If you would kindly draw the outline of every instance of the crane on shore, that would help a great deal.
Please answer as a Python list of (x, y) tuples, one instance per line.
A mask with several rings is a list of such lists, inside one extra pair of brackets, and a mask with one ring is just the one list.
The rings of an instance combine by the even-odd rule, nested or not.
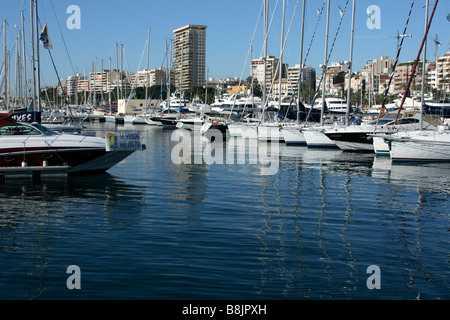
[(434, 41), (435, 45), (435, 60), (437, 63), (438, 56), (439, 58), (439, 47), (441, 44), (442, 43), (438, 40), (438, 36), (437, 33), (435, 38), (431, 37), (431, 40)]
[(397, 35), (387, 35), (369, 36), (362, 36), (357, 38), (396, 38), (397, 40), (397, 51), (398, 53), (400, 43), (400, 39), (403, 38), (407, 37), (411, 39), (412, 39), (412, 35), (410, 34), (399, 34), (399, 31), (397, 31)]

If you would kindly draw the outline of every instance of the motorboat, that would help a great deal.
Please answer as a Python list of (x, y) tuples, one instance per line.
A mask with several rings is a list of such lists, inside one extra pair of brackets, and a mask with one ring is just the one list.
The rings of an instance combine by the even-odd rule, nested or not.
[[(333, 140), (340, 149), (347, 151), (358, 151), (375, 152), (374, 148), (373, 137), (374, 134), (390, 134), (398, 131), (415, 130), (420, 129), (420, 113), (410, 117), (403, 117), (396, 120), (396, 113), (391, 113), (375, 121), (359, 125), (338, 126), (336, 125), (323, 132), (329, 139)], [(423, 121), (425, 129), (436, 129), (431, 120), (428, 121)]]
[(200, 130), (206, 120), (206, 116), (187, 116), (185, 113), (182, 117), (176, 120), (176, 127), (188, 130), (192, 130), (192, 131), (196, 130)]
[(30, 123), (14, 121), (11, 113), (0, 114), (0, 167), (63, 166), (67, 168), (68, 173), (101, 172), (105, 172), (137, 150), (141, 150), (145, 148), (140, 143), (140, 137), (139, 133), (132, 135), (124, 145), (119, 146), (120, 136), (113, 132), (108, 132), (105, 138), (99, 137), (65, 133), (57, 133), (36, 122)]
[(228, 135), (229, 137), (228, 124), (224, 120), (216, 118), (211, 118), (210, 121), (205, 121), (201, 127), (200, 129), (200, 133), (204, 135), (209, 134), (213, 134), (219, 132), (225, 139)]
[(450, 100), (448, 99), (442, 99), (438, 100), (424, 100), (424, 113), (443, 117), (446, 118), (450, 118)]

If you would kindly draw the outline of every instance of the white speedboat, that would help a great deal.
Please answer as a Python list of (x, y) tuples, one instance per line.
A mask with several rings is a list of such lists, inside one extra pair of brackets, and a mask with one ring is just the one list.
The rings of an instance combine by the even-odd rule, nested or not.
[(185, 114), (179, 119), (175, 120), (176, 122), (176, 127), (178, 128), (182, 128), (187, 130), (196, 131), (200, 130), (206, 120), (206, 117), (202, 116), (198, 116), (190, 117)]
[(15, 121), (11, 118), (12, 114), (0, 114), (0, 167), (46, 166), (62, 166), (67, 167), (69, 173), (106, 171), (127, 157), (135, 151), (144, 148), (140, 143), (139, 134), (133, 136), (134, 141), (122, 148), (118, 146), (119, 136), (111, 132), (105, 138), (64, 133), (58, 134), (37, 123), (25, 123)]

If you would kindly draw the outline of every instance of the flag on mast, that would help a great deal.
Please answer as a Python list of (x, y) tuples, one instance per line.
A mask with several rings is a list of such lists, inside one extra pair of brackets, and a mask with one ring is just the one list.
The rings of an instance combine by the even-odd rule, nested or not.
[(47, 49), (52, 49), (52, 45), (50, 40), (48, 31), (47, 24), (45, 24), (41, 32), (40, 37), (40, 41), (41, 41), (44, 48)]

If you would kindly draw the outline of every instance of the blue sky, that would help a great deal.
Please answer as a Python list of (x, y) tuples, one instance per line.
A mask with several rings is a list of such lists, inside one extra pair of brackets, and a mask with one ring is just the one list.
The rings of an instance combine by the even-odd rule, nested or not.
[[(65, 78), (75, 73), (91, 72), (93, 62), (97, 59), (97, 71), (101, 68), (102, 58), (104, 68), (108, 69), (110, 56), (115, 68), (115, 43), (123, 44), (126, 57), (125, 69), (133, 72), (146, 67), (146, 51), (147, 29), (151, 27), (150, 42), (150, 68), (158, 68), (162, 66), (165, 53), (165, 42), (172, 37), (173, 30), (188, 24), (207, 25), (207, 51), (206, 62), (210, 77), (216, 78), (249, 76), (249, 64), (246, 60), (253, 37), (253, 58), (261, 56), (263, 45), (263, 20), (260, 16), (263, 0), (130, 0), (126, 1), (112, 0), (39, 0), (39, 14), (41, 24), (47, 23), (53, 48), (52, 53), (60, 77)], [(412, 0), (357, 0), (356, 5), (353, 59), (353, 71), (361, 70), (368, 60), (389, 56), (396, 58), (396, 39), (391, 36), (403, 31)], [(339, 9), (347, 7), (331, 57), (331, 62), (349, 60), (350, 50), (350, 31), (352, 12), (352, 0), (331, 0), (328, 49), (332, 45), (340, 19)], [(302, 0), (287, 0), (285, 19), (286, 48), (284, 52), (285, 62), (292, 66), (299, 62)], [(412, 16), (406, 33), (412, 35), (412, 39), (405, 38), (400, 58), (401, 62), (415, 59), (423, 37), (425, 26), (425, 0), (415, 0)], [(427, 58), (434, 61), (435, 44), (430, 38), (437, 35), (441, 43), (439, 50), (440, 56), (449, 51), (450, 23), (446, 18), (450, 11), (450, 0), (440, 0), (430, 30), (427, 45)], [(7, 19), (7, 48), (13, 51), (15, 38), (20, 27), (20, 10), (24, 10), (26, 25), (29, 29), (30, 15), (29, 0), (0, 0), (0, 20)], [(271, 13), (273, 20), (269, 33), (269, 54), (278, 57), (280, 53), (279, 36), (281, 32), (282, 10), (282, 0), (270, 0)], [(326, 16), (325, 11), (320, 20), (306, 64), (317, 69), (324, 60), (324, 53)], [(324, 0), (306, 0), (306, 9), (304, 43), (304, 59), (317, 21), (317, 10), (321, 8)], [(41, 66), (45, 85), (56, 85), (57, 79), (48, 52), (41, 47)], [(366, 23), (368, 16), (366, 11), (371, 4), (380, 8), (380, 29), (369, 29)], [(81, 29), (69, 29), (66, 24), (72, 13), (65, 12), (70, 5), (77, 5), (81, 11), (80, 23)], [(430, 0), (430, 14), (435, 2)], [(3, 48), (3, 33), (0, 39)], [(0, 61), (4, 61), (2, 51)], [(67, 54), (63, 38), (68, 50)]]

